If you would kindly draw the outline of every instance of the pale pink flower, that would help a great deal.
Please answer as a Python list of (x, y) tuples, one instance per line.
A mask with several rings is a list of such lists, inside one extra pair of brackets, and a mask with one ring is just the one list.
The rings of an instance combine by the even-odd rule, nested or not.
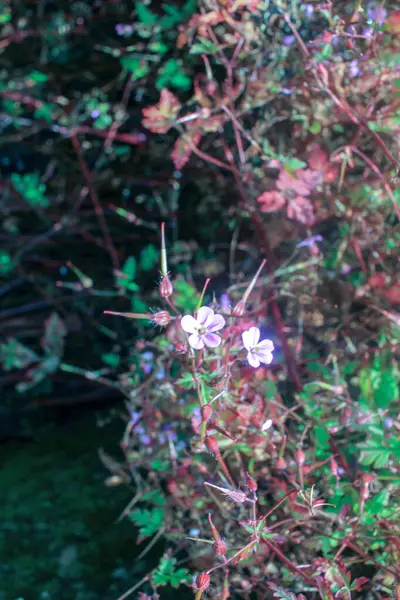
[(203, 306), (199, 310), (195, 319), (192, 315), (185, 315), (181, 320), (181, 328), (187, 333), (191, 334), (188, 341), (191, 347), (198, 350), (202, 349), (206, 346), (212, 348), (219, 346), (221, 342), (221, 337), (214, 332), (221, 330), (225, 324), (225, 318), (221, 315), (215, 314), (211, 308)]
[(255, 368), (259, 367), (261, 363), (266, 364), (271, 364), (273, 357), (272, 352), (274, 349), (274, 345), (272, 341), (268, 339), (259, 342), (260, 334), (260, 330), (256, 327), (251, 327), (250, 329), (242, 333), (243, 344), (247, 351), (247, 360), (250, 365)]

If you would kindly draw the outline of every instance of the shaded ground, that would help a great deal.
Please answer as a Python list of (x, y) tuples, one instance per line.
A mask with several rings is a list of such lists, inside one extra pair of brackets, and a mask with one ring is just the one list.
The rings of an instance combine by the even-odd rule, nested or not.
[(114, 600), (143, 575), (144, 564), (136, 565), (136, 573), (132, 570), (135, 554), (135, 529), (126, 521), (115, 525), (117, 517), (130, 498), (130, 491), (127, 487), (109, 488), (103, 484), (108, 474), (100, 462), (97, 452), (99, 446), (115, 454), (122, 425), (118, 418), (111, 419), (107, 410), (97, 414), (93, 411), (77, 420), (51, 427), (31, 442), (8, 442), (0, 445), (0, 484), (2, 492), (2, 511), (0, 543), (0, 600), (68, 600)]

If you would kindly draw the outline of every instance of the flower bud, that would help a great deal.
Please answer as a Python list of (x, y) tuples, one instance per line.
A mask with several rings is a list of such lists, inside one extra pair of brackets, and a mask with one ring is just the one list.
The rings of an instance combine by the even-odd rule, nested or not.
[(212, 413), (212, 407), (208, 404), (201, 406), (201, 410), (202, 422), (207, 422), (210, 420)]
[(197, 590), (206, 591), (208, 588), (210, 584), (210, 575), (206, 572), (202, 572), (197, 575), (197, 576), (195, 580), (195, 586)]
[(217, 439), (215, 437), (211, 436), (207, 436), (205, 439), (205, 445), (208, 451), (215, 457), (219, 456), (220, 453)]
[(171, 316), (168, 311), (166, 311), (162, 310), (155, 313), (154, 313), (152, 318), (153, 322), (162, 327), (163, 327), (167, 326), (170, 322), (171, 320)]
[(225, 556), (227, 551), (227, 547), (225, 542), (221, 539), (218, 540), (213, 543), (213, 547), (214, 553), (218, 556)]
[(247, 488), (251, 491), (253, 492), (257, 491), (258, 487), (258, 486), (255, 480), (250, 476), (248, 472), (246, 472), (245, 476), (245, 480)]
[(159, 287), (160, 296), (164, 298), (170, 297), (173, 293), (173, 287), (170, 279), (168, 274), (166, 274), (166, 275), (162, 277)]

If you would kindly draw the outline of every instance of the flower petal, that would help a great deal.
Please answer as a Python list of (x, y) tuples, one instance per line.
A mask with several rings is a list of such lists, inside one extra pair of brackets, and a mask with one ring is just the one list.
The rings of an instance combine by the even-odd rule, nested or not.
[(248, 351), (256, 345), (257, 345), (260, 335), (260, 330), (256, 327), (251, 327), (250, 329), (242, 333), (242, 338), (244, 346)]
[(198, 323), (194, 318), (192, 315), (185, 315), (181, 320), (180, 324), (183, 330), (188, 333), (194, 333), (198, 328)]
[(202, 339), (202, 336), (200, 336), (196, 333), (192, 333), (194, 334), (190, 335), (189, 340), (188, 340), (191, 347), (195, 349), (200, 350), (204, 348), (204, 343)]
[(267, 365), (271, 363), (273, 359), (273, 357), (272, 353), (266, 350), (262, 351), (257, 351), (252, 352), (256, 355), (256, 356), (259, 361), (260, 362)]
[(247, 356), (247, 360), (250, 366), (256, 368), (260, 366), (260, 362), (257, 356), (251, 352), (248, 352)]
[(199, 309), (197, 316), (197, 320), (198, 324), (202, 327), (206, 327), (206, 329), (210, 322), (211, 323), (214, 316), (214, 312), (211, 308), (204, 306)]
[(272, 341), (273, 340), (266, 339), (264, 340), (263, 340), (257, 344), (257, 351), (260, 350), (266, 350), (270, 352), (272, 352), (274, 349), (274, 345)]
[(214, 348), (220, 345), (221, 341), (221, 337), (218, 335), (214, 333), (207, 333), (200, 337), (204, 343), (207, 347)]
[(208, 323), (206, 328), (208, 333), (218, 331), (224, 327), (225, 325), (225, 320), (223, 316), (218, 314), (214, 314), (212, 321)]

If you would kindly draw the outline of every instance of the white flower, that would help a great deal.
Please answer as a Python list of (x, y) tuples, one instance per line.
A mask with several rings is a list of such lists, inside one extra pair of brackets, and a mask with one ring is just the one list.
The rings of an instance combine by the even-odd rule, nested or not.
[(266, 365), (271, 363), (273, 358), (272, 352), (274, 349), (274, 345), (272, 341), (267, 339), (259, 342), (260, 334), (260, 330), (256, 327), (251, 327), (250, 329), (242, 333), (243, 344), (247, 351), (247, 360), (250, 365), (255, 368), (259, 367), (261, 362)]
[(191, 347), (198, 350), (202, 349), (205, 345), (211, 348), (217, 347), (221, 342), (221, 337), (217, 334), (215, 332), (223, 328), (225, 324), (225, 318), (221, 315), (215, 314), (211, 308), (203, 306), (199, 310), (195, 319), (192, 315), (185, 315), (181, 320), (181, 328), (187, 333), (191, 334), (188, 341)]

